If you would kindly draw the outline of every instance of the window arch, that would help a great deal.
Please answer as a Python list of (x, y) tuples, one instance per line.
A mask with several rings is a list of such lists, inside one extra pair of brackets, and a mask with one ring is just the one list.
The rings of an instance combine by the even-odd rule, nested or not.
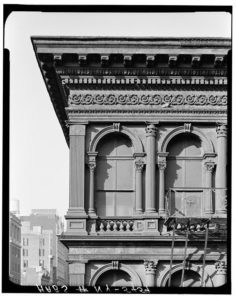
[(131, 140), (124, 134), (118, 132), (114, 132), (106, 135), (100, 140), (96, 148), (98, 154), (97, 157), (97, 164), (95, 182), (95, 205), (98, 216), (106, 217), (113, 216), (130, 216), (133, 214), (134, 204), (134, 167), (133, 148)]
[(166, 190), (169, 191), (169, 210), (171, 215), (184, 216), (202, 216), (203, 212), (203, 190), (202, 165), (203, 153), (202, 142), (198, 136), (190, 133), (181, 133), (177, 135), (168, 143), (167, 148), (168, 155), (167, 159), (166, 182)]

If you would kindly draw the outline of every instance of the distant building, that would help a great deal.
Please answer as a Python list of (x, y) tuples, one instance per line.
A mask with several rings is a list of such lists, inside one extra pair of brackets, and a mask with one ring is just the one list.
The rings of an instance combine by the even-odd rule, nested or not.
[[(22, 282), (21, 280), (22, 285), (27, 285), (36, 284), (36, 282), (32, 282), (32, 278), (24, 275), (30, 273), (29, 269), (40, 269), (47, 271), (51, 278), (53, 274), (52, 255), (52, 246), (53, 234), (52, 230), (44, 230), (39, 226), (34, 226), (33, 229), (30, 229), (30, 222), (22, 222), (22, 259), (21, 263), (22, 275)], [(30, 278), (29, 282), (26, 278)]]
[[(28, 233), (31, 232), (30, 236), (28, 238), (33, 237), (33, 236), (37, 239), (35, 235), (35, 229), (40, 226), (42, 232), (46, 233), (46, 231), (50, 231), (51, 233), (50, 250), (47, 248), (49, 244), (46, 246), (45, 244), (44, 251), (45, 253), (50, 251), (50, 268), (49, 265), (49, 260), (45, 256), (44, 263), (44, 267), (49, 271), (51, 278), (52, 283), (57, 283), (57, 273), (58, 261), (62, 261), (62, 258), (58, 259), (58, 241), (57, 234), (60, 234), (63, 230), (64, 225), (61, 218), (57, 214), (56, 209), (32, 209), (31, 214), (27, 216), (22, 216), (21, 218), (24, 228)], [(34, 266), (28, 261), (29, 267)], [(59, 253), (64, 253), (61, 249)], [(33, 227), (34, 229), (34, 233), (32, 236)], [(60, 247), (65, 247), (64, 245)], [(62, 265), (59, 267), (62, 268)], [(39, 252), (39, 247), (38, 250)], [(42, 257), (42, 252), (41, 255)]]
[(56, 284), (59, 285), (67, 285), (69, 282), (69, 274), (68, 255), (68, 248), (63, 244), (61, 242), (58, 236), (57, 239), (57, 270), (56, 274), (57, 280)]
[(24, 271), (22, 275), (22, 285), (49, 285), (50, 283), (50, 277), (49, 272), (42, 267), (39, 267), (35, 268), (29, 268)]
[(15, 283), (20, 284), (21, 278), (21, 224), (20, 220), (16, 215), (11, 212), (10, 211), (9, 220), (9, 276), (11, 281)]

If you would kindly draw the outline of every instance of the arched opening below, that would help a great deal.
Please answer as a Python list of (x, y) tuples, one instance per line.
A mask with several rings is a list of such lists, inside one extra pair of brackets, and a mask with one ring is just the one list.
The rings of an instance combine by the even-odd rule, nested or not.
[[(190, 270), (185, 270), (183, 283), (183, 287), (200, 287), (201, 285), (201, 277), (197, 272)], [(173, 273), (171, 277), (171, 286), (174, 287), (179, 287), (181, 286), (181, 282), (182, 270), (180, 270), (178, 271)], [(168, 287), (168, 279), (167, 282), (165, 286)]]
[(124, 271), (120, 270), (109, 270), (102, 274), (98, 279), (96, 283), (96, 285), (102, 286), (106, 286), (106, 285), (114, 287), (117, 286), (132, 286), (132, 280), (129, 274)]

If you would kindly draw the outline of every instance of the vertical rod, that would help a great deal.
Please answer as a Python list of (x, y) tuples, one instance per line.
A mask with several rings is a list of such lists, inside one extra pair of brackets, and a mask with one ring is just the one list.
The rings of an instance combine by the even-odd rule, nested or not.
[(174, 251), (175, 235), (175, 222), (174, 225), (172, 234), (172, 238), (171, 253), (170, 268), (169, 272), (169, 276), (168, 287), (172, 286), (171, 285), (171, 278), (172, 272), (173, 256)]
[(189, 228), (187, 228), (186, 232), (185, 247), (184, 253), (183, 266), (181, 278), (181, 287), (183, 287), (184, 275), (185, 271), (186, 259), (187, 252), (188, 240)]
[(202, 274), (201, 283), (201, 287), (203, 287), (204, 281), (205, 266), (206, 258), (207, 247), (208, 237), (209, 225), (207, 222), (207, 225), (205, 235), (204, 253), (203, 259)]

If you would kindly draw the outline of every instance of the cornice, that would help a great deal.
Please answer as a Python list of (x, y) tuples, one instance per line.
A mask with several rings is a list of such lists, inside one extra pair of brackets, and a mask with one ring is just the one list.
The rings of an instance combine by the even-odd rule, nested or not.
[[(66, 124), (69, 115), (77, 113), (66, 110), (68, 93), (74, 88), (85, 88), (89, 94), (94, 89), (107, 90), (116, 88), (123, 90), (144, 90), (146, 94), (151, 89), (155, 90), (166, 89), (170, 91), (183, 89), (196, 90), (211, 89), (215, 91), (227, 91), (227, 74), (228, 54), (231, 47), (231, 40), (222, 38), (124, 38), (102, 37), (98, 38), (92, 37), (31, 37), (32, 42), (39, 66), (56, 113), (68, 143), (69, 141), (68, 128)], [(226, 115), (224, 98), (217, 98), (216, 101), (219, 111), (207, 112), (212, 116), (220, 115), (224, 120)], [(150, 118), (156, 118), (156, 111), (151, 108), (149, 110), (141, 109), (140, 114), (147, 117), (150, 112)], [(78, 114), (83, 113), (83, 117), (87, 113), (101, 116), (104, 110), (96, 111), (86, 110), (82, 112), (78, 110)], [(167, 118), (172, 114), (173, 117), (181, 113), (166, 110)], [(214, 100), (207, 99), (205, 106), (214, 106)], [(192, 113), (201, 118), (200, 111)], [(110, 114), (114, 115), (115, 111), (110, 109)], [(135, 112), (135, 119), (138, 119), (138, 112)], [(157, 113), (163, 116), (164, 110)], [(117, 112), (117, 117), (123, 111)], [(173, 106), (179, 105), (173, 102)], [(84, 121), (85, 117), (80, 120)], [(128, 110), (125, 114), (129, 114)]]

